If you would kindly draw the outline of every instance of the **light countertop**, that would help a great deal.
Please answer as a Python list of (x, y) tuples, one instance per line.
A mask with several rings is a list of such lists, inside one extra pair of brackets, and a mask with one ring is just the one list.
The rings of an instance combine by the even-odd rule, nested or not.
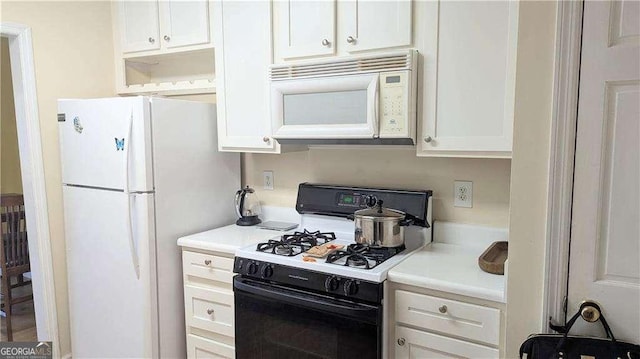
[(255, 226), (243, 227), (234, 224), (180, 238), (178, 241), (179, 246), (203, 250), (234, 254), (236, 249), (261, 242), (264, 242), (269, 239), (282, 235), (284, 233), (280, 231), (261, 229)]
[[(273, 230), (260, 229), (256, 226), (243, 227), (232, 224), (203, 232), (179, 238), (177, 244), (183, 247), (202, 250), (220, 252), (233, 255), (236, 249), (261, 242), (280, 236), (285, 232)], [(263, 221), (275, 220), (276, 221), (285, 221), (295, 223), (299, 223), (299, 215), (292, 209), (263, 206)]]
[(497, 275), (484, 272), (478, 267), (478, 258), (492, 242), (507, 240), (508, 234), (506, 229), (475, 226), (437, 221), (434, 225), (434, 241), (423, 249), (415, 253), (389, 271), (388, 280), (393, 282), (483, 299), (502, 303), (506, 303), (505, 290), (506, 279), (504, 275)]

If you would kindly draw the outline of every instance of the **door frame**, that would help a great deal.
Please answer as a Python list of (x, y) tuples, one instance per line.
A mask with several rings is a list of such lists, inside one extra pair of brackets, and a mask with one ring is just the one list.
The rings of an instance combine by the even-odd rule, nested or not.
[(21, 24), (2, 22), (0, 26), (0, 36), (8, 38), (13, 85), (18, 141), (25, 206), (29, 235), (29, 247), (32, 275), (32, 286), (38, 341), (52, 341), (53, 357), (60, 357), (59, 339), (52, 257), (51, 252), (48, 209), (46, 192), (37, 96), (33, 55), (31, 28)]
[[(556, 324), (564, 325), (567, 321), (565, 300), (568, 289), (569, 259), (573, 194), (573, 181), (576, 135), (583, 13), (583, 0), (558, 2), (557, 15), (556, 51), (554, 81), (553, 118), (552, 116), (547, 219), (546, 258), (544, 278), (545, 283), (543, 300), (542, 323), (552, 321)], [(543, 331), (550, 332), (550, 327), (546, 324)]]

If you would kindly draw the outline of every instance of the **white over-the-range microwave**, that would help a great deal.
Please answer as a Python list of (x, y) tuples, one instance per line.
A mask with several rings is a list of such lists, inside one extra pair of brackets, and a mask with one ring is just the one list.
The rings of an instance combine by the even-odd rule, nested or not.
[(284, 144), (376, 144), (415, 145), (416, 129), (417, 68), (418, 56), (417, 50), (405, 50), (378, 54), (281, 64), (270, 66), (271, 100), (271, 114), (274, 138)]

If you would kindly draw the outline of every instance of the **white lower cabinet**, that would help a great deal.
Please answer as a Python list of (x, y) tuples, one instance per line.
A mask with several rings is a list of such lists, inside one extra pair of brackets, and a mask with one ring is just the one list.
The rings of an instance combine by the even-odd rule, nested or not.
[(187, 250), (182, 251), (185, 310), (187, 353), (188, 358), (235, 358), (234, 335), (234, 298), (232, 288), (232, 278), (233, 254), (211, 253)]
[(406, 358), (418, 358), (422, 359), (439, 358), (499, 358), (499, 350), (497, 349), (460, 340), (430, 333), (425, 331), (417, 330), (397, 325), (396, 332), (397, 342), (395, 352), (395, 358), (399, 359)]
[(438, 296), (426, 294), (427, 290), (418, 287), (414, 292), (410, 287), (404, 286), (391, 291), (390, 324), (389, 348), (388, 353), (390, 358), (499, 358), (502, 334), (503, 318), (500, 303), (496, 303), (495, 308), (481, 301), (472, 303), (455, 298), (445, 298)]

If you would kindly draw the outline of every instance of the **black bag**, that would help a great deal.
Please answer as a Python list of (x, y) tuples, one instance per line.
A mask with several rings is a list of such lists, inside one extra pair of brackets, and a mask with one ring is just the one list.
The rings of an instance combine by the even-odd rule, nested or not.
[(568, 336), (569, 331), (575, 322), (581, 315), (582, 309), (587, 306), (592, 306), (600, 312), (600, 308), (594, 303), (588, 302), (584, 302), (581, 306), (577, 313), (568, 321), (566, 326), (560, 330), (564, 333), (562, 334), (534, 334), (529, 336), (521, 346), (519, 352), (520, 358), (523, 358), (523, 354), (527, 354), (527, 359), (549, 359), (553, 358), (574, 359), (579, 359), (583, 356), (590, 356), (599, 359), (640, 359), (640, 345), (637, 345), (616, 340), (605, 318), (600, 314), (599, 319), (605, 330), (607, 338), (596, 338), (576, 336)]

